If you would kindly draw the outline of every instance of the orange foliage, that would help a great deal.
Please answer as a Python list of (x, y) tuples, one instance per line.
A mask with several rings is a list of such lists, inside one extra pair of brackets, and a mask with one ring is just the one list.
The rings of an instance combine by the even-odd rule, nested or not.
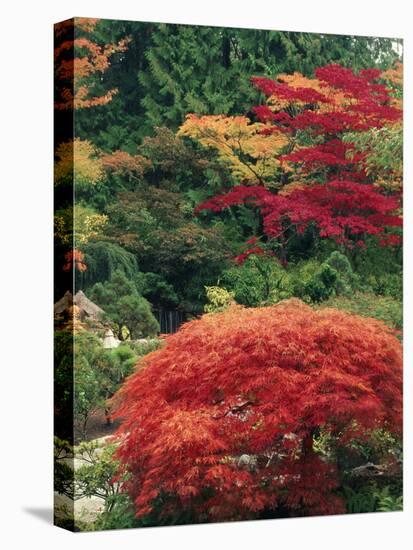
[(83, 272), (87, 270), (87, 266), (84, 262), (84, 255), (80, 250), (74, 249), (65, 254), (65, 259), (66, 263), (63, 266), (63, 271), (67, 272), (73, 269), (77, 269), (78, 271)]
[(191, 137), (205, 147), (216, 150), (220, 159), (229, 167), (232, 173), (238, 180), (248, 183), (257, 183), (268, 177), (273, 177), (274, 173), (280, 166), (278, 158), (280, 152), (290, 141), (284, 132), (273, 132), (270, 136), (263, 135), (262, 131), (266, 128), (266, 124), (260, 123), (253, 123), (245, 116), (208, 115), (199, 117), (190, 113), (179, 130), (178, 135)]
[(292, 181), (287, 184), (279, 191), (279, 195), (283, 196), (287, 196), (294, 191), (299, 190), (305, 189), (307, 184), (301, 181)]
[(392, 105), (399, 109), (403, 109), (403, 101), (402, 97), (403, 93), (403, 65), (401, 62), (397, 62), (394, 67), (390, 68), (386, 71), (382, 73), (382, 79), (386, 81), (389, 86), (391, 90), (392, 96)]
[[(325, 97), (327, 101), (318, 101), (314, 104), (319, 112), (329, 112), (342, 109), (352, 101), (344, 93), (336, 88), (329, 86), (324, 82), (320, 82), (317, 78), (307, 78), (297, 71), (292, 74), (281, 73), (277, 76), (276, 80), (287, 85), (295, 90), (300, 89), (312, 89)], [(284, 109), (292, 104), (290, 99), (281, 99), (275, 96), (269, 96), (268, 101), (272, 108), (277, 109)], [(296, 107), (305, 107), (306, 101), (295, 100), (294, 103)]]
[(396, 87), (403, 87), (403, 64), (398, 61), (394, 67), (387, 70), (382, 73), (381, 77), (388, 82)]
[(163, 348), (147, 355), (117, 395), (117, 416), (124, 419), (118, 433), (119, 443), (118, 456), (130, 476), (125, 486), (133, 499), (138, 517), (153, 511), (157, 496), (169, 495), (160, 515), (189, 508), (202, 521), (253, 518), (265, 509), (276, 509), (279, 505), (308, 514), (326, 514), (344, 512), (344, 503), (332, 492), (339, 484), (337, 467), (313, 449), (313, 436), (320, 428), (334, 436), (338, 446), (344, 446), (353, 438), (368, 440), (370, 429), (383, 428), (394, 434), (400, 434), (402, 427), (402, 366), (401, 345), (390, 329), (380, 322), (332, 309), (316, 311), (294, 298), (271, 307), (246, 309), (236, 306), (185, 324), (178, 332), (167, 337)]
[(152, 165), (151, 161), (140, 155), (131, 155), (127, 152), (118, 150), (110, 154), (102, 155), (101, 161), (104, 168), (116, 175), (122, 176), (123, 175), (140, 179), (144, 174)]
[[(58, 43), (55, 48), (54, 56), (55, 62), (55, 79), (57, 91), (56, 109), (62, 110), (87, 108), (108, 103), (117, 92), (115, 88), (99, 95), (94, 94), (90, 77), (98, 73), (103, 73), (110, 67), (110, 58), (114, 53), (126, 51), (130, 38), (124, 38), (117, 43), (105, 44), (101, 45), (86, 37), (78, 36), (81, 31), (87, 34), (94, 32), (98, 19), (75, 18), (56, 25), (55, 30)], [(69, 35), (73, 32), (73, 25), (75, 29), (75, 38)]]
[(75, 17), (77, 18), (70, 19), (60, 22), (55, 25), (55, 34), (58, 39), (73, 31), (73, 21), (75, 20), (77, 29), (87, 33), (92, 32), (95, 28), (100, 19), (96, 18), (87, 18)]

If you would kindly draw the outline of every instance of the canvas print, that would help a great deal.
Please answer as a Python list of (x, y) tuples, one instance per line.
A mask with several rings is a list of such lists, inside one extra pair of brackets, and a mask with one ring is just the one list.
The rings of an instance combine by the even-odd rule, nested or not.
[(55, 524), (72, 531), (85, 531), (402, 510), (402, 144), (403, 90), (402, 39), (76, 18), (55, 25), (55, 175), (55, 372)]

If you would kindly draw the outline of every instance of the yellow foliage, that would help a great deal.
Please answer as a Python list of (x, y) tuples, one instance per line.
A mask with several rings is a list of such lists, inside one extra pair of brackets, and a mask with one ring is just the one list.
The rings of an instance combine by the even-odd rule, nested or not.
[(64, 245), (72, 245), (76, 246), (87, 243), (90, 240), (100, 235), (108, 220), (108, 216), (97, 213), (91, 209), (78, 205), (57, 212), (54, 219), (55, 228), (54, 237)]
[(209, 303), (204, 306), (204, 311), (207, 313), (214, 313), (222, 311), (235, 304), (234, 293), (223, 288), (218, 286), (205, 286), (206, 293)]
[(285, 196), (290, 194), (291, 192), (302, 189), (309, 186), (308, 185), (300, 181), (292, 181), (286, 185), (279, 191), (279, 195)]
[(260, 182), (264, 179), (273, 177), (280, 166), (278, 158), (283, 148), (290, 143), (288, 137), (281, 132), (263, 136), (260, 132), (268, 126), (262, 123), (252, 123), (247, 117), (241, 116), (208, 115), (199, 117), (191, 113), (178, 131), (178, 135), (191, 137), (207, 148), (215, 149), (218, 153), (219, 157), (229, 168), (234, 176), (240, 181), (253, 184)]
[(103, 164), (94, 145), (90, 141), (77, 139), (60, 144), (56, 151), (55, 176), (55, 185), (74, 183), (75, 187), (79, 188), (94, 185), (103, 179), (104, 175)]

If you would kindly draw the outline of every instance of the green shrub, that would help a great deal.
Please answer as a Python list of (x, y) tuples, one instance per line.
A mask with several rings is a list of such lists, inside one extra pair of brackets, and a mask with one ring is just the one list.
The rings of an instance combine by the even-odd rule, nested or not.
[(345, 498), (348, 513), (363, 513), (380, 512), (399, 511), (403, 510), (403, 496), (395, 493), (394, 488), (388, 485), (379, 488), (375, 482), (366, 485), (356, 490), (347, 486), (343, 486), (343, 494)]
[(390, 273), (384, 274), (370, 275), (367, 279), (367, 288), (372, 290), (376, 294), (387, 296), (391, 297), (397, 300), (401, 300), (403, 295), (403, 279), (402, 272), (398, 273)]
[(367, 237), (365, 243), (367, 247), (354, 253), (353, 263), (354, 265), (354, 270), (357, 274), (361, 282), (360, 286), (360, 290), (369, 291), (394, 298), (400, 300), (402, 296), (403, 285), (402, 270), (402, 248), (399, 246), (394, 248), (390, 247), (382, 247), (378, 246), (373, 237)]
[(343, 254), (337, 251), (333, 251), (324, 263), (337, 271), (338, 274), (335, 282), (335, 293), (338, 295), (343, 295), (350, 294), (354, 288), (358, 285), (358, 277), (353, 271), (352, 267), (348, 258)]
[[(299, 277), (304, 281), (302, 290), (303, 297), (317, 303), (326, 300), (331, 296), (348, 295), (357, 287), (358, 278), (354, 273), (348, 258), (336, 250), (330, 254), (330, 255), (306, 281), (303, 277)], [(301, 276), (300, 269), (297, 274)]]
[(129, 343), (129, 344), (138, 357), (138, 358), (143, 356), (159, 348), (162, 344), (162, 339), (156, 338), (150, 338), (150, 339), (135, 341)]
[(259, 256), (250, 256), (242, 265), (225, 270), (222, 275), (219, 286), (223, 286), (232, 293), (237, 303), (252, 307), (274, 303), (292, 297), (297, 297), (308, 303), (328, 303), (330, 306), (382, 320), (394, 328), (401, 329), (402, 319), (402, 312), (400, 299), (402, 280), (399, 273), (393, 273), (374, 275), (364, 278), (354, 271), (348, 258), (338, 251), (334, 251), (322, 262), (312, 259), (283, 267), (275, 258)]
[(229, 291), (224, 288), (217, 286), (206, 286), (205, 289), (207, 298), (209, 303), (204, 306), (204, 311), (207, 313), (217, 312), (222, 311), (234, 303), (234, 293)]
[(235, 266), (228, 269), (223, 272), (219, 285), (224, 287), (233, 294), (236, 302), (250, 307), (254, 307), (270, 303), (274, 303), (292, 296), (292, 291), (289, 274), (275, 258), (260, 256), (251, 256), (240, 266)]
[(398, 330), (402, 330), (403, 318), (403, 313), (402, 302), (390, 296), (379, 296), (371, 292), (356, 292), (352, 297), (344, 296), (339, 296), (331, 297), (328, 301), (323, 302), (322, 307), (332, 307), (360, 315), (366, 317), (372, 317), (382, 321), (392, 328)]
[(313, 302), (320, 302), (329, 298), (334, 292), (339, 276), (337, 271), (327, 263), (323, 263), (314, 275), (307, 283), (304, 288), (304, 297), (308, 297)]
[(92, 288), (90, 292), (91, 299), (97, 303), (105, 312), (108, 318), (112, 321), (119, 338), (123, 340), (123, 333), (122, 328), (126, 326), (132, 338), (137, 338), (156, 335), (159, 330), (159, 325), (152, 313), (150, 304), (139, 292), (135, 282), (127, 278), (123, 271), (119, 270), (115, 270), (110, 279), (104, 283), (96, 283)]
[(377, 511), (382, 512), (399, 511), (403, 510), (403, 495), (395, 496), (390, 494), (390, 489), (387, 485), (381, 492), (378, 497)]
[[(134, 514), (136, 513), (132, 502), (126, 493), (121, 493), (112, 499), (112, 506), (110, 510), (104, 509), (93, 524), (93, 530), (97, 531), (115, 529), (123, 529), (139, 527), (140, 523)], [(87, 530), (91, 531), (91, 526), (89, 525)]]

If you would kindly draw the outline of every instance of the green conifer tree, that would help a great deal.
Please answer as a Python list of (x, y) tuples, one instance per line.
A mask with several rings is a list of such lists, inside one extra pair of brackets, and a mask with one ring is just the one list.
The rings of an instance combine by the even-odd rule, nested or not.
[(398, 56), (394, 46), (399, 41), (386, 38), (361, 37), (247, 29), (158, 24), (154, 26), (149, 47), (146, 51), (147, 68), (139, 73), (139, 82), (144, 95), (141, 103), (144, 108), (148, 126), (165, 126), (176, 128), (182, 123), (187, 113), (206, 114), (231, 114), (247, 112), (256, 99), (256, 92), (250, 85), (249, 78), (253, 75), (274, 76), (279, 73), (297, 71), (311, 77), (315, 68), (331, 62), (338, 62), (356, 70), (373, 66), (386, 67)]

